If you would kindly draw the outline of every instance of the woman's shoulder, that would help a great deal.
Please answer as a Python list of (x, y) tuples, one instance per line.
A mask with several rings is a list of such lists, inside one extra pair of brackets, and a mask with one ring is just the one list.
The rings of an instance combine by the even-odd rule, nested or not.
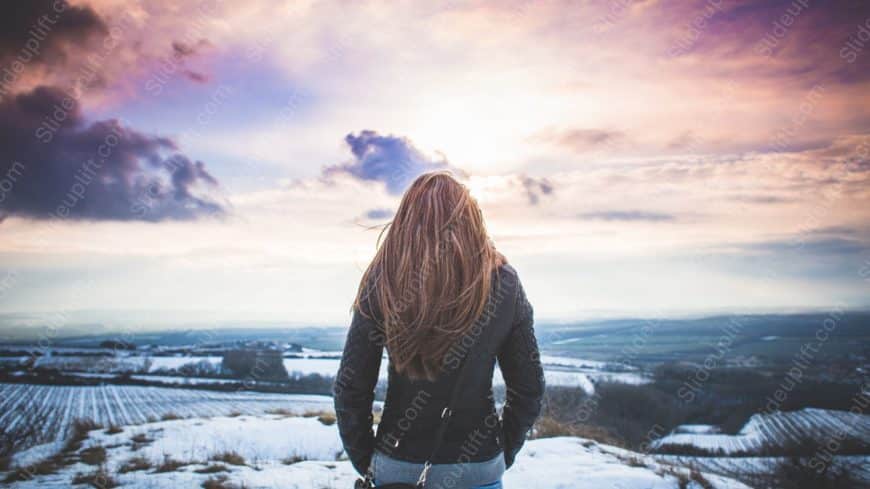
[(504, 287), (506, 286), (511, 290), (517, 291), (522, 288), (522, 285), (517, 271), (511, 264), (504, 262), (498, 266), (496, 270), (497, 276), (497, 281), (500, 287)]

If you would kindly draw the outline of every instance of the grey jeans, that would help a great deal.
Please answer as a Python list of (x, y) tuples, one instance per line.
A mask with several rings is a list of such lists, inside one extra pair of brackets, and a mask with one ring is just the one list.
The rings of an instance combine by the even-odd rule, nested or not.
[[(492, 459), (480, 462), (474, 462), (451, 464), (433, 464), (427, 476), (426, 489), (464, 489), (487, 485), (499, 481), (505, 470), (504, 454), (500, 453)], [(400, 483), (415, 484), (423, 469), (423, 464), (398, 460), (376, 450), (372, 459), (372, 468), (374, 479), (377, 484)]]

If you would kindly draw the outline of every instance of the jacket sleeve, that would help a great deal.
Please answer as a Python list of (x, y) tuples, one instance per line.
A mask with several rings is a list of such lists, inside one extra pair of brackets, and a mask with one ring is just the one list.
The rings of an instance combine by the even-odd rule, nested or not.
[(333, 389), (335, 409), (339, 431), (344, 447), (353, 466), (362, 475), (367, 470), (374, 450), (374, 439), (372, 409), (374, 398), (374, 392), (378, 379), (384, 342), (383, 332), (379, 329), (373, 320), (362, 315), (358, 311), (354, 311), (350, 328), (348, 332), (342, 358)]
[(502, 433), (504, 440), (504, 455), (507, 468), (512, 465), (517, 454), (524, 443), (527, 434), (540, 414), (545, 385), (543, 371), (533, 325), (533, 310), (525, 295), (522, 285), (518, 283), (514, 321), (511, 330), (498, 353), (498, 361), (506, 386), (506, 400), (502, 414)]

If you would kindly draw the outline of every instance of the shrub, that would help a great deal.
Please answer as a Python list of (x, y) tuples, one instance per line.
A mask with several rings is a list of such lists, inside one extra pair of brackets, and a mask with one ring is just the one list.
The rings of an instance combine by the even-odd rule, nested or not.
[(123, 429), (120, 427), (116, 425), (112, 425), (107, 429), (106, 429), (105, 433), (110, 435), (115, 434), (122, 433)]
[(173, 412), (167, 412), (161, 416), (161, 420), (164, 421), (178, 420), (182, 419), (182, 417)]
[(220, 464), (213, 464), (201, 469), (195, 470), (196, 473), (203, 474), (209, 474), (221, 472), (226, 472), (230, 470), (224, 465)]

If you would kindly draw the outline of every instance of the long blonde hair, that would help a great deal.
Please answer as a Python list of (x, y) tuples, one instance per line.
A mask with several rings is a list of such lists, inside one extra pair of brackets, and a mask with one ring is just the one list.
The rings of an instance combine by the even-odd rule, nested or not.
[(361, 313), (376, 320), (383, 329), (388, 353), (395, 369), (413, 379), (435, 380), (446, 354), (456, 340), (467, 331), (484, 311), (495, 271), (505, 260), (489, 239), (481, 210), (467, 188), (446, 172), (433, 172), (419, 176), (406, 192), (392, 221), (381, 231), (377, 253), (363, 275), (354, 305)]

